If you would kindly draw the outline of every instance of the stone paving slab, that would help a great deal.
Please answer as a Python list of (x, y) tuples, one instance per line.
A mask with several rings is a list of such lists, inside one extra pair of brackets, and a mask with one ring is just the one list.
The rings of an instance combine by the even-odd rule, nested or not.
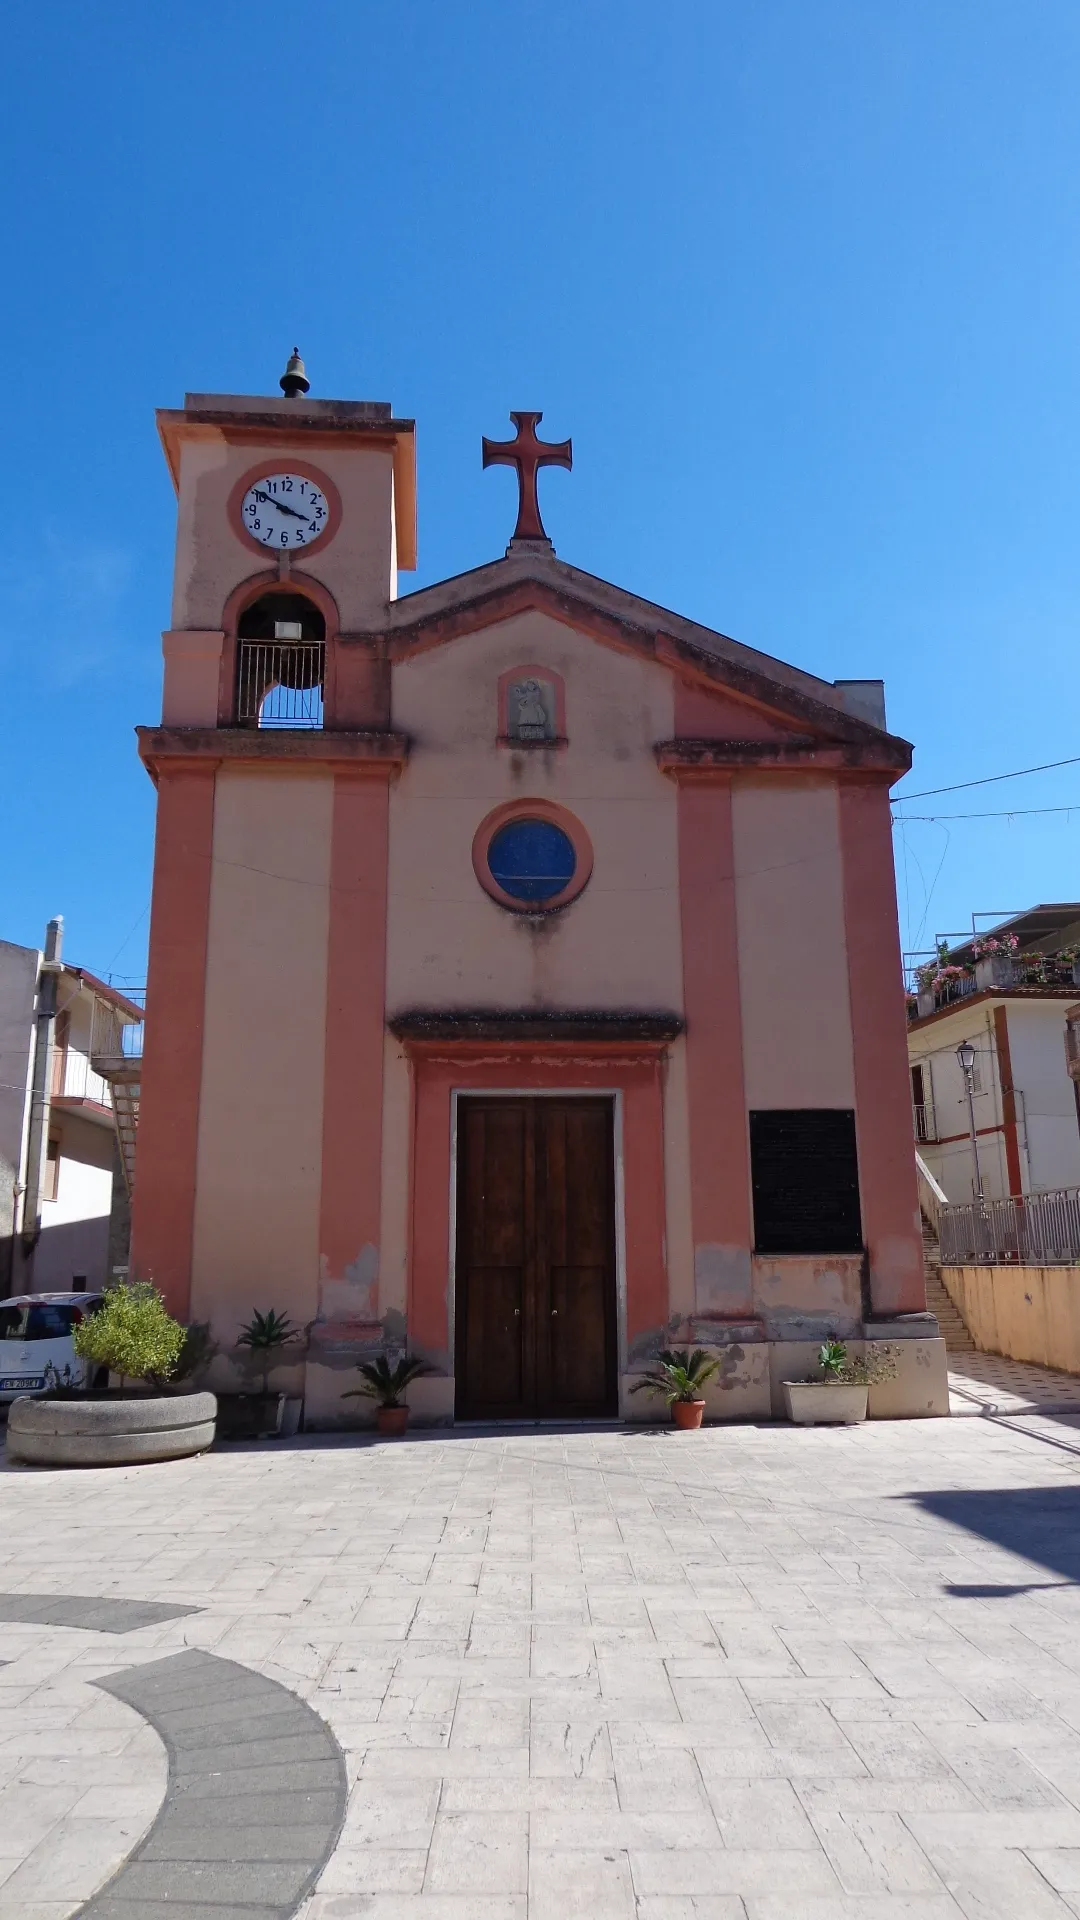
[(950, 1411), (955, 1416), (1026, 1412), (1080, 1414), (1080, 1377), (1061, 1371), (977, 1351), (950, 1355), (949, 1360)]
[(3, 1593), (0, 1597), (0, 1623), (16, 1623), (71, 1626), (90, 1631), (120, 1634), (187, 1615), (199, 1609), (165, 1603), (127, 1600), (113, 1597)]
[[(190, 1920), (213, 1920), (229, 1902), (256, 1907), (269, 1920), (288, 1920), (332, 1851), (341, 1826), (346, 1797), (345, 1769), (338, 1747), (318, 1715), (289, 1690), (215, 1654), (190, 1650), (101, 1679), (97, 1684), (145, 1716), (164, 1742), (169, 1756), (169, 1782), (157, 1820), (105, 1889), (79, 1910), (83, 1920), (111, 1920), (118, 1911), (132, 1919), (153, 1913), (155, 1906), (189, 1909)], [(205, 1798), (192, 1807), (188, 1795), (192, 1781), (216, 1788), (222, 1777), (234, 1771), (246, 1774), (286, 1747), (334, 1768), (335, 1785), (317, 1801), (299, 1793), (285, 1820), (280, 1817), (278, 1793), (255, 1791), (233, 1796), (226, 1805), (241, 1816), (219, 1825), (200, 1816)], [(230, 1695), (224, 1712), (215, 1697), (220, 1690)]]
[[(1048, 1418), (1023, 1401), (1017, 1415), (802, 1431), (782, 1427), (417, 1435), (400, 1444), (295, 1440), (146, 1469), (0, 1476), (0, 1585), (64, 1594), (74, 1565), (82, 1588), (193, 1611), (98, 1639), (72, 1624), (0, 1624), (0, 1920), (102, 1920), (282, 1920), (613, 1920), (1063, 1920), (1080, 1915), (1080, 1417)], [(299, 1878), (343, 1801), (340, 1749), (349, 1791), (339, 1838), (313, 1889)], [(174, 1723), (171, 1819), (164, 1820), (165, 1747), (142, 1715)], [(127, 1898), (106, 1884), (117, 1851), (133, 1856)]]

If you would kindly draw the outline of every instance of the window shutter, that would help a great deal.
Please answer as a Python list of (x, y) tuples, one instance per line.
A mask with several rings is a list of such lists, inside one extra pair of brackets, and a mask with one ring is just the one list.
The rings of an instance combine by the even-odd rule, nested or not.
[(753, 1110), (749, 1116), (756, 1251), (763, 1253), (786, 1254), (854, 1253), (862, 1250), (862, 1237), (854, 1111), (833, 1109)]

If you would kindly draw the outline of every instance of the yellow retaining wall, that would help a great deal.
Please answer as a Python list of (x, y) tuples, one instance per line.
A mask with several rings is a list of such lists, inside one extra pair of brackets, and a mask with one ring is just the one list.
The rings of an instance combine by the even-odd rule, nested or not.
[(1022, 1266), (942, 1266), (941, 1278), (979, 1350), (1080, 1374), (1080, 1265)]

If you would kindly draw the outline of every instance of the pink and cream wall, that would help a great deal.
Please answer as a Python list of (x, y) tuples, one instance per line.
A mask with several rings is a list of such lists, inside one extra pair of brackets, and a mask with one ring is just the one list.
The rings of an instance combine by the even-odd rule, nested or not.
[[(347, 1414), (357, 1354), (405, 1336), (442, 1370), (414, 1394), (419, 1413), (453, 1416), (453, 1095), (470, 1089), (607, 1090), (617, 1097), (621, 1370), (624, 1393), (657, 1340), (756, 1315), (768, 1341), (728, 1356), (720, 1412), (766, 1413), (780, 1378), (830, 1327), (861, 1339), (866, 1283), (879, 1315), (924, 1309), (885, 774), (833, 755), (789, 771), (786, 720), (684, 674), (660, 653), (612, 645), (523, 586), (513, 611), (460, 619), (454, 637), (393, 642), (394, 547), (403, 547), (399, 445), (314, 450), (364, 534), (311, 556), (308, 576), (328, 618), (328, 683), (348, 690), (324, 731), (296, 739), (222, 728), (235, 619), (264, 576), (228, 527), (228, 496), (264, 448), (173, 419), (181, 516), (162, 728), (143, 731), (142, 754), (158, 783), (159, 808), (133, 1265), (159, 1282), (180, 1314), (210, 1322), (224, 1351), (254, 1307), (274, 1306), (314, 1329), (305, 1373), (309, 1417), (331, 1423)], [(753, 1249), (747, 1109), (855, 1108), (866, 1258), (757, 1257)], [(485, 819), (529, 799), (572, 819), (592, 854), (591, 878), (574, 901), (548, 918), (509, 912), (477, 882), (473, 845)], [(431, 1010), (645, 1011), (678, 1017), (686, 1032), (665, 1046), (401, 1041), (390, 1026), (408, 1012)], [(559, 744), (526, 750), (504, 740), (499, 689), (524, 664), (549, 671), (563, 698)], [(913, 1340), (887, 1411), (941, 1410), (941, 1343)], [(661, 753), (681, 738), (755, 747), (749, 765)]]

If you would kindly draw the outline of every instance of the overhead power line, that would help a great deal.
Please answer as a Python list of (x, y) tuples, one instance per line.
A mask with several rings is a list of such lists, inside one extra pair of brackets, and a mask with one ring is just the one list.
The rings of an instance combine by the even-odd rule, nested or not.
[(1080, 800), (1072, 805), (1041, 808), (1031, 808), (936, 815), (896, 815), (894, 824), (917, 823), (996, 818), (1010, 818), (1042, 814), (1054, 814), (1080, 812)]
[(894, 804), (901, 804), (909, 800), (934, 796), (1029, 775), (1070, 765), (1080, 764), (1080, 756), (1074, 756), (1067, 759), (1006, 773), (958, 783), (936, 789), (893, 795)]

